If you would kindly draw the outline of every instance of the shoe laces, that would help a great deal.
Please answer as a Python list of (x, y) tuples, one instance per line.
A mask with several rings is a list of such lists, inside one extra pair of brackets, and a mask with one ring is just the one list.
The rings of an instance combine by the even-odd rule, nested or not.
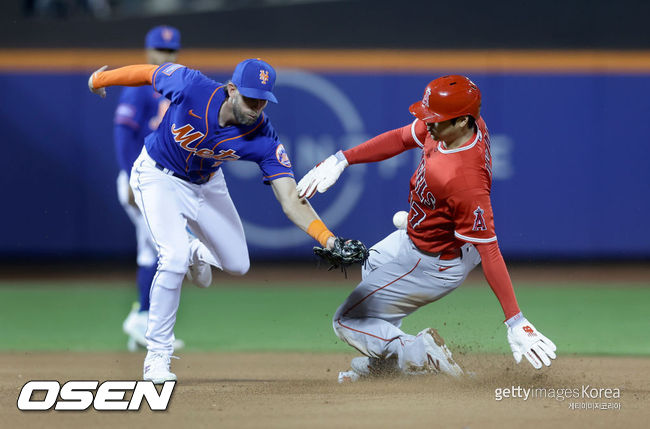
[(164, 353), (153, 353), (152, 356), (147, 359), (149, 368), (158, 368), (162, 367), (167, 370), (168, 370), (172, 359), (181, 359), (177, 356), (171, 355)]

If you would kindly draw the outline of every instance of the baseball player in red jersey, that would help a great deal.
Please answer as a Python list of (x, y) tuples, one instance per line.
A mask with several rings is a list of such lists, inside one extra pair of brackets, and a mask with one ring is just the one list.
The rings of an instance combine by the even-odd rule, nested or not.
[(455, 362), (450, 351), (436, 330), (428, 328), (415, 335), (408, 335), (400, 329), (402, 319), (419, 308), (443, 297), (460, 285), (475, 266), (482, 262), (485, 277), (504, 310), (508, 341), (518, 364), (524, 355), (537, 370), (556, 358), (556, 346), (538, 331), (523, 315), (518, 306), (510, 278), (498, 246), (490, 198), (492, 177), (489, 133), (480, 113), (481, 95), (477, 86), (465, 76), (453, 75), (435, 79), (427, 85), (422, 99), (410, 106), (410, 111), (416, 118), (413, 123), (380, 135), (344, 152), (339, 151), (311, 170), (298, 184), (299, 196), (311, 198), (316, 191), (324, 192), (334, 184), (344, 169), (351, 164), (382, 161), (410, 149), (421, 148), (422, 158), (410, 182), (409, 212), (407, 228), (397, 230), (371, 248), (369, 261), (362, 271), (362, 281), (339, 308), (333, 318), (334, 331), (338, 337), (365, 355), (352, 361), (352, 370), (339, 374), (339, 381), (352, 380), (389, 371), (408, 374), (441, 373), (458, 376), (464, 372)]

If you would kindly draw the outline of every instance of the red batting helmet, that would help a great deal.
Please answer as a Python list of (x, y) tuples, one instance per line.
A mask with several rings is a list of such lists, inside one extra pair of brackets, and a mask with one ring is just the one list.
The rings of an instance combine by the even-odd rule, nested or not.
[(411, 105), (409, 111), (416, 117), (425, 122), (434, 123), (448, 120), (467, 115), (471, 116), (475, 119), (479, 119), (479, 115), (481, 100), (481, 94), (479, 89), (471, 80), (464, 76), (458, 75), (450, 75), (435, 79), (429, 83), (425, 89), (423, 99)]

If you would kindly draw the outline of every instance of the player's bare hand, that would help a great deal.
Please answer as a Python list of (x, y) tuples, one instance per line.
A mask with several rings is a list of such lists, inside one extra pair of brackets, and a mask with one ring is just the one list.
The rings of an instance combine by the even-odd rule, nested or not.
[(348, 162), (341, 150), (335, 154), (330, 156), (307, 173), (299, 182), (297, 187), (299, 198), (311, 198), (316, 192), (323, 193), (327, 191), (336, 182), (343, 171), (348, 166)]
[(517, 363), (521, 362), (523, 355), (535, 369), (540, 369), (543, 365), (547, 366), (551, 366), (551, 360), (556, 358), (556, 347), (554, 343), (542, 334), (520, 313), (506, 321), (507, 331), (507, 338), (513, 353), (514, 358)]
[(88, 84), (89, 90), (93, 93), (98, 95), (103, 98), (107, 97), (106, 96), (106, 89), (102, 87), (103, 88), (94, 88), (93, 83), (93, 77), (98, 73), (103, 71), (107, 69), (108, 65), (106, 65), (93, 72), (91, 75), (88, 80)]

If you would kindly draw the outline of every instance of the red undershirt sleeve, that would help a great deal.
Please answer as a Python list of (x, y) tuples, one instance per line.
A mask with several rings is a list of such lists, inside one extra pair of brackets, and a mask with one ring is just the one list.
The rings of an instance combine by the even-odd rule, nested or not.
[(411, 135), (411, 124), (406, 126), (386, 132), (367, 141), (357, 146), (343, 152), (349, 164), (355, 164), (381, 161), (395, 156), (405, 151), (413, 148), (417, 146)]
[(503, 258), (499, 249), (497, 242), (477, 244), (475, 245), (482, 259), (482, 266), (485, 277), (501, 305), (506, 319), (507, 320), (516, 315), (520, 312), (510, 277)]

